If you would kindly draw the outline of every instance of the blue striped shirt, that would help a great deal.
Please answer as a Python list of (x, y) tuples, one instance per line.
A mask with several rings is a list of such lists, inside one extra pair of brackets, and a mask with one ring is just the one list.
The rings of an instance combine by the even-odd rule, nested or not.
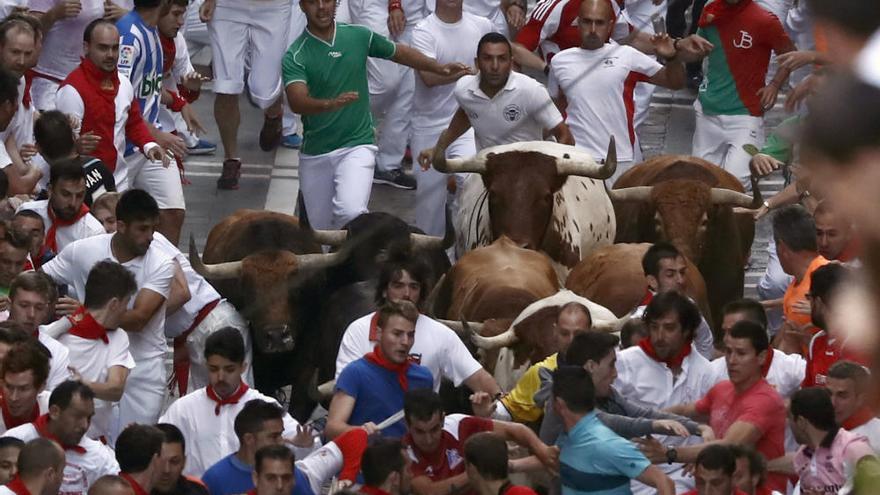
[[(120, 75), (128, 78), (131, 83), (145, 121), (160, 129), (159, 119), (160, 99), (162, 90), (163, 68), (163, 54), (157, 28), (147, 25), (135, 10), (120, 18), (116, 25), (120, 33), (120, 43), (118, 69)], [(133, 143), (127, 142), (125, 156), (132, 154), (134, 150)]]

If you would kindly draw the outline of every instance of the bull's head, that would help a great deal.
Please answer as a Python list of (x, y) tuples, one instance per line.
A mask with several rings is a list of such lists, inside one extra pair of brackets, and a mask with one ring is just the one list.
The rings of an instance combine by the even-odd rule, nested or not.
[(241, 310), (243, 316), (248, 320), (253, 331), (255, 346), (263, 353), (275, 353), (293, 350), (299, 331), (296, 318), (299, 312), (297, 293), (308, 277), (316, 271), (338, 263), (343, 255), (339, 253), (329, 254), (297, 254), (284, 250), (263, 251), (250, 255), (239, 261), (211, 264), (203, 264), (193, 238), (190, 239), (190, 262), (195, 270), (209, 281), (237, 279), (246, 298), (244, 306)]
[(433, 165), (437, 170), (445, 173), (468, 172), (481, 174), (488, 196), (489, 213), (493, 237), (507, 236), (521, 247), (537, 250), (541, 247), (553, 214), (555, 193), (563, 186), (569, 175), (605, 180), (616, 171), (616, 150), (612, 136), (606, 158), (598, 164), (590, 154), (570, 146), (549, 142), (529, 142), (508, 144), (484, 149), (476, 156), (465, 159), (447, 159), (439, 156)]
[(704, 182), (694, 180), (678, 179), (662, 181), (652, 186), (640, 186), (609, 190), (609, 195), (614, 202), (639, 202), (653, 205), (655, 238), (669, 241), (679, 249), (685, 257), (698, 264), (703, 254), (713, 210), (719, 207), (723, 208), (738, 207), (754, 209), (760, 206), (763, 201), (756, 180), (752, 178), (753, 196), (729, 189), (711, 187)]

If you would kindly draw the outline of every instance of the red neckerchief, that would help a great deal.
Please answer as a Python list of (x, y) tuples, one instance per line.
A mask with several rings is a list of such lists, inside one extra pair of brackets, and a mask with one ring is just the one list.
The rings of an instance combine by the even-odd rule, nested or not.
[(877, 416), (867, 407), (862, 407), (847, 419), (841, 426), (848, 431), (863, 425)]
[(105, 344), (109, 344), (109, 340), (107, 334), (108, 330), (96, 321), (92, 315), (84, 307), (80, 307), (69, 319), (74, 326), (67, 333), (81, 338), (93, 340), (102, 340)]
[(21, 419), (14, 417), (9, 409), (4, 397), (0, 397), (0, 411), (2, 411), (2, 416), (7, 430), (28, 423), (35, 421), (40, 416), (39, 405), (35, 402), (34, 406), (30, 414), (26, 417)]
[(176, 56), (176, 46), (174, 38), (170, 38), (163, 35), (159, 36), (163, 54), (163, 74), (167, 73), (172, 69)]
[(241, 381), (239, 388), (230, 396), (226, 398), (220, 398), (216, 393), (211, 385), (206, 386), (206, 390), (207, 396), (212, 400), (216, 402), (215, 411), (215, 415), (219, 416), (222, 405), (233, 405), (238, 403), (243, 395), (250, 389), (247, 384)]
[(31, 105), (32, 98), (31, 93), (32, 89), (32, 83), (34, 78), (36, 74), (33, 69), (29, 69), (24, 73), (25, 80), (25, 84), (24, 93), (22, 97), (22, 103), (25, 109), (30, 109)]
[[(91, 60), (84, 58), (79, 66), (70, 73), (60, 86), (69, 85), (75, 89), (83, 100), (85, 111), (82, 118), (80, 134), (91, 132), (101, 137), (98, 147), (92, 152), (93, 156), (101, 160), (112, 172), (116, 170), (118, 153), (114, 143), (116, 118), (116, 99), (119, 89), (119, 77), (116, 69), (110, 72), (104, 71), (95, 65)], [(103, 84), (109, 82), (110, 86)]]
[(390, 493), (383, 490), (379, 488), (368, 485), (364, 485), (360, 487), (359, 492), (365, 495), (390, 495)]
[(644, 296), (638, 305), (639, 307), (642, 306), (647, 306), (652, 300), (655, 294), (654, 293), (650, 288), (647, 288)]
[(374, 351), (367, 354), (364, 357), (367, 361), (397, 374), (398, 381), (404, 392), (408, 391), (408, 382), (407, 371), (410, 365), (409, 358), (400, 364), (396, 364), (389, 361), (383, 354), (379, 346), (378, 345), (374, 347)]
[(80, 454), (86, 454), (86, 449), (78, 445), (65, 445), (56, 437), (50, 432), (48, 426), (49, 416), (47, 413), (40, 416), (32, 423), (40, 436), (54, 441), (63, 447), (64, 450), (70, 450)]
[(31, 495), (31, 493), (17, 474), (10, 482), (5, 485), (5, 487), (17, 495)]
[(149, 495), (137, 481), (127, 473), (120, 472), (119, 476), (126, 480), (131, 486), (134, 491), (135, 495)]
[(691, 352), (691, 340), (687, 341), (681, 350), (678, 354), (666, 360), (659, 359), (649, 337), (645, 337), (639, 341), (638, 345), (649, 357), (658, 362), (664, 363), (671, 369), (677, 369), (681, 367), (684, 360)]
[(773, 348), (768, 348), (766, 351), (767, 354), (761, 368), (762, 372), (762, 376), (766, 378), (767, 375), (772, 364), (773, 359), (774, 355)]
[(51, 224), (46, 233), (44, 244), (45, 247), (55, 252), (59, 252), (56, 239), (56, 235), (58, 227), (66, 227), (74, 224), (89, 213), (89, 207), (82, 203), (79, 210), (73, 218), (68, 220), (57, 218), (50, 204), (47, 204), (47, 211)]
[(752, 0), (741, 0), (739, 3), (731, 5), (726, 0), (715, 0), (704, 6), (699, 22), (699, 27), (706, 27), (726, 21), (737, 16), (748, 6), (752, 3)]

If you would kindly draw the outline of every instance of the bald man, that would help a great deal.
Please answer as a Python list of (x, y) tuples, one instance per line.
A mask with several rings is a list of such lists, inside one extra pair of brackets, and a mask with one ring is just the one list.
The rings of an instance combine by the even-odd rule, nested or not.
[(105, 475), (98, 479), (88, 490), (88, 495), (135, 495), (134, 489), (132, 487), (125, 479), (120, 476), (114, 475)]
[(25, 444), (20, 453), (17, 461), (18, 473), (10, 482), (0, 488), (0, 495), (16, 495), (25, 493), (33, 495), (57, 495), (62, 483), (65, 464), (65, 453), (58, 444), (46, 438), (38, 438)]
[(497, 419), (527, 423), (539, 421), (543, 415), (543, 408), (536, 404), (533, 397), (541, 386), (540, 369), (544, 368), (553, 371), (558, 367), (558, 355), (566, 350), (577, 333), (589, 331), (592, 326), (592, 320), (588, 309), (583, 305), (577, 302), (571, 302), (562, 306), (553, 327), (553, 342), (556, 352), (549, 356), (544, 360), (531, 366), (520, 379), (514, 389), (501, 400), (502, 407), (497, 408), (495, 414)]
[(860, 244), (851, 220), (842, 215), (837, 209), (826, 200), (822, 200), (817, 206), (813, 214), (816, 227), (818, 253), (828, 260), (835, 260), (845, 263), (852, 262), (860, 256)]

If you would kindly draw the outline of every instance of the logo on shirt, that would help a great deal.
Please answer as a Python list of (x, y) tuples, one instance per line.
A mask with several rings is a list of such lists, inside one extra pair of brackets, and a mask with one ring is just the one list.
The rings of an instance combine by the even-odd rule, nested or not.
[(122, 67), (131, 67), (133, 62), (134, 54), (134, 46), (125, 45), (120, 47), (118, 65)]
[(733, 42), (733, 46), (737, 48), (744, 49), (750, 49), (753, 45), (753, 39), (751, 35), (747, 31), (741, 30), (740, 33), (740, 39)]
[(447, 462), (450, 469), (451, 470), (455, 469), (463, 460), (457, 449), (450, 449), (446, 451)]
[(608, 57), (603, 59), (602, 62), (602, 66), (606, 68), (610, 68), (615, 67), (616, 61), (618, 57), (614, 56), (616, 57)]
[(516, 104), (510, 104), (505, 106), (502, 113), (505, 119), (509, 122), (516, 122), (521, 118), (522, 114), (522, 109)]
[(467, 114), (470, 120), (475, 120), (479, 118), (477, 113), (476, 112), (468, 111)]
[(338, 51), (332, 51), (328, 52), (328, 55), (333, 58), (338, 58), (342, 56), (342, 53)]

